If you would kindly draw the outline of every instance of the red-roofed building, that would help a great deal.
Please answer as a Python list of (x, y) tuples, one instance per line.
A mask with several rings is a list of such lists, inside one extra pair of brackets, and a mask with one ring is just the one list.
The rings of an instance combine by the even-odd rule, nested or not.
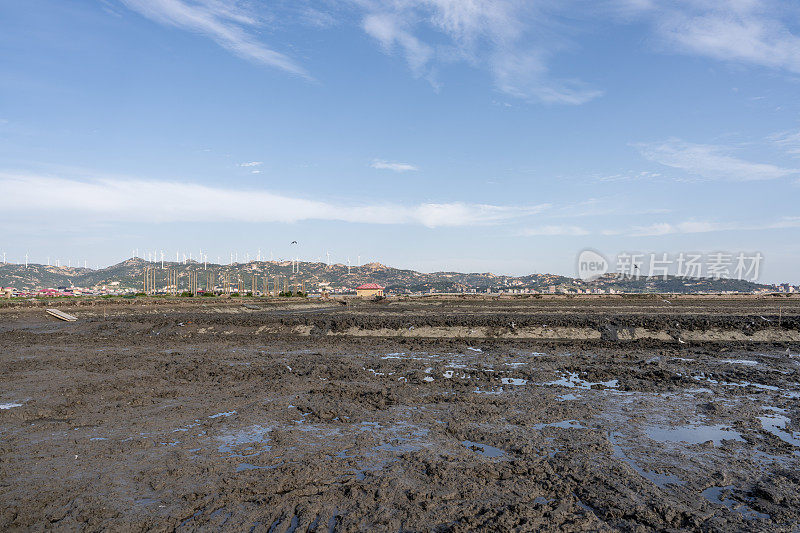
[(356, 288), (356, 292), (357, 296), (362, 297), (384, 296), (384, 287), (374, 283), (369, 283), (360, 286)]

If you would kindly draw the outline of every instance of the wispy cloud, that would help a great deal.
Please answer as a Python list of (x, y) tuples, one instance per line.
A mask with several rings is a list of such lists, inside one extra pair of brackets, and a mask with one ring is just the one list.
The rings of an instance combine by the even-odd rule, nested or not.
[(728, 61), (758, 65), (798, 73), (800, 69), (800, 38), (792, 29), (791, 19), (797, 16), (796, 6), (791, 3), (778, 0), (732, 0), (728, 1), (680, 0), (674, 2), (617, 0), (631, 8), (629, 12), (651, 17), (658, 34), (670, 48), (683, 52)]
[(754, 163), (731, 155), (732, 149), (724, 146), (687, 143), (678, 139), (671, 139), (666, 141), (653, 143), (638, 143), (634, 145), (645, 158), (663, 165), (682, 170), (694, 176), (708, 179), (734, 181), (752, 181), (776, 179), (798, 174), (799, 169), (784, 168), (773, 164), (765, 163)]
[(650, 225), (634, 227), (629, 234), (633, 236), (658, 236), (674, 234), (682, 234), (703, 233), (727, 231), (757, 231), (792, 228), (800, 227), (800, 217), (784, 217), (775, 221), (761, 224), (751, 224), (735, 222), (701, 221), (693, 220), (674, 223), (655, 223)]
[(248, 162), (244, 162), (238, 164), (240, 165), (237, 166), (244, 167), (257, 167), (263, 165), (263, 162), (259, 161), (252, 161)]
[(372, 162), (370, 166), (375, 169), (384, 170), (390, 170), (395, 172), (399, 172), (418, 171), (418, 167), (410, 164), (405, 163), (393, 162), (382, 160), (377, 159)]
[(577, 236), (590, 235), (589, 231), (579, 226), (559, 225), (548, 225), (544, 226), (528, 228), (523, 229), (520, 233), (521, 236)]
[(787, 153), (793, 155), (800, 156), (800, 132), (783, 132), (772, 136), (768, 139), (773, 142)]
[(266, 46), (250, 33), (250, 30), (261, 25), (261, 20), (255, 15), (242, 8), (239, 3), (213, 0), (121, 0), (126, 6), (159, 23), (181, 28), (202, 34), (214, 40), (217, 44), (241, 57), (267, 66), (274, 67), (299, 76), (311, 79), (306, 70), (291, 58)]
[(357, 3), (367, 10), (362, 25), (365, 32), (377, 40), (387, 53), (400, 49), (415, 76), (427, 78), (436, 86), (436, 71), (439, 66), (458, 61), (485, 68), (491, 73), (498, 90), (513, 97), (550, 103), (569, 104), (582, 104), (600, 96), (601, 92), (577, 80), (559, 80), (550, 75), (547, 63), (549, 56), (569, 44), (568, 40), (552, 30), (552, 15), (545, 12), (545, 8), (555, 9), (556, 4), (549, 2), (531, 2), (527, 0), (396, 0), (385, 2), (370, 0), (361, 0)]
[[(547, 204), (528, 206), (503, 206), (455, 202), (449, 203), (425, 203), (414, 205), (384, 204), (338, 204), (280, 194), (265, 190), (232, 189), (189, 183), (157, 181), (100, 179), (85, 181), (56, 177), (0, 173), (0, 197), (15, 199), (0, 212), (0, 220), (17, 221), (34, 213), (68, 214), (108, 221), (165, 222), (295, 222), (305, 220), (323, 220), (373, 224), (408, 224), (434, 227), (483, 225), (503, 223), (537, 214), (548, 208)], [(131, 201), (132, 198), (145, 198), (142, 202)]]

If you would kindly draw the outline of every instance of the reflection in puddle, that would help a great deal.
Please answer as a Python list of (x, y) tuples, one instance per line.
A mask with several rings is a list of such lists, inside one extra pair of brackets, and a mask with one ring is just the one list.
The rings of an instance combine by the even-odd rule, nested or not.
[(787, 443), (800, 448), (800, 432), (792, 432), (785, 427), (791, 422), (789, 418), (781, 414), (774, 414), (757, 417), (761, 424), (763, 429), (774, 435)]
[(260, 466), (247, 463), (240, 463), (235, 470), (237, 473), (250, 470), (270, 470), (276, 468), (281, 465)]
[(504, 384), (509, 385), (524, 385), (528, 383), (528, 380), (519, 378), (501, 378), (501, 382)]
[(699, 444), (712, 440), (715, 446), (721, 445), (723, 440), (732, 440), (744, 442), (739, 432), (729, 429), (724, 429), (726, 426), (719, 424), (711, 426), (682, 426), (674, 428), (649, 427), (645, 429), (646, 434), (650, 439), (662, 442), (683, 442), (691, 444)]
[(585, 429), (585, 427), (576, 420), (565, 420), (560, 422), (548, 423), (542, 423), (536, 424), (532, 427), (537, 430), (540, 430), (546, 427), (549, 427), (565, 429)]
[(227, 417), (231, 416), (237, 412), (234, 409), (233, 411), (217, 413), (218, 414), (210, 415), (208, 418), (214, 419), (222, 417)]
[(579, 399), (580, 397), (574, 394), (568, 393), (569, 394), (565, 394), (558, 396), (557, 397), (558, 401), (570, 401)]
[(464, 440), (466, 441), (462, 441), (462, 445), (475, 452), (487, 458), (499, 458), (505, 456), (506, 452), (502, 449), (485, 444)]
[(725, 360), (721, 360), (720, 362), (730, 364), (736, 364), (748, 366), (754, 366), (759, 365), (758, 361), (738, 359), (729, 359)]
[(677, 476), (647, 471), (642, 468), (634, 461), (625, 454), (623, 448), (617, 443), (616, 438), (620, 435), (615, 433), (610, 433), (608, 438), (612, 445), (613, 451), (613, 456), (621, 460), (630, 466), (637, 473), (657, 486), (663, 488), (668, 484), (677, 485), (681, 485), (686, 483)]
[[(238, 447), (248, 444), (254, 444), (266, 442), (269, 440), (268, 434), (271, 428), (256, 425), (233, 432), (229, 434), (216, 437), (216, 439), (223, 443), (218, 447), (218, 451), (233, 456), (248, 456), (257, 455), (262, 452), (271, 450), (270, 446), (261, 444), (257, 449), (253, 446), (249, 446), (242, 450), (237, 450)], [(235, 451), (240, 451), (243, 453), (235, 453)]]
[(606, 381), (594, 382), (590, 382), (580, 378), (576, 372), (569, 372), (564, 374), (557, 380), (543, 383), (543, 385), (553, 385), (571, 388), (591, 389), (592, 386), (601, 385), (607, 388), (618, 388), (618, 380), (614, 379)]
[(723, 500), (723, 493), (730, 493), (734, 486), (721, 487), (713, 486), (706, 489), (702, 492), (702, 496), (712, 503), (724, 505), (727, 508), (740, 514), (747, 519), (770, 519), (770, 515), (753, 510), (746, 505), (742, 503), (727, 497)]

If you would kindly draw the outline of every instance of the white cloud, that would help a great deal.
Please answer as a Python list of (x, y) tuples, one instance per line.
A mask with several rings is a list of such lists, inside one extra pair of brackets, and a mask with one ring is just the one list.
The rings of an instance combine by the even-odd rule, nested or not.
[(764, 224), (746, 224), (735, 222), (698, 221), (694, 220), (675, 223), (656, 223), (649, 225), (636, 227), (630, 232), (630, 236), (659, 236), (673, 234), (681, 234), (704, 233), (726, 231), (759, 231), (800, 227), (800, 217), (784, 217), (776, 221)]
[(590, 235), (589, 231), (581, 227), (576, 226), (558, 225), (548, 225), (544, 226), (523, 229), (520, 233), (521, 236), (577, 236)]
[(780, 167), (776, 165), (765, 163), (754, 163), (730, 155), (731, 149), (723, 146), (688, 143), (677, 139), (671, 139), (663, 142), (634, 144), (645, 158), (663, 165), (683, 170), (692, 175), (708, 179), (735, 181), (751, 181), (777, 179), (797, 174), (800, 170)]
[(258, 27), (261, 23), (259, 18), (240, 7), (239, 3), (214, 0), (121, 0), (128, 7), (157, 22), (185, 29), (202, 34), (214, 40), (217, 44), (243, 58), (265, 65), (277, 68), (305, 78), (311, 78), (305, 69), (286, 55), (268, 48), (249, 32), (248, 28)]
[(263, 162), (259, 161), (253, 161), (249, 162), (245, 162), (239, 163), (239, 165), (237, 166), (244, 167), (257, 167), (263, 165)]
[(54, 216), (65, 215), (94, 218), (102, 221), (169, 222), (295, 222), (303, 220), (323, 220), (375, 224), (415, 224), (430, 227), (483, 225), (500, 223), (537, 214), (548, 208), (546, 204), (530, 206), (503, 206), (461, 203), (426, 203), (410, 206), (394, 204), (348, 205), (289, 196), (264, 190), (228, 189), (197, 184), (159, 181), (98, 179), (89, 182), (64, 178), (0, 173), (0, 197), (10, 200), (0, 214), (0, 219), (15, 221), (28, 217), (34, 222), (42, 211)]
[(629, 0), (617, 0), (632, 7), (630, 13), (644, 14), (651, 17), (659, 35), (667, 45), (687, 53), (709, 57), (720, 60), (752, 64), (799, 73), (800, 69), (800, 37), (792, 32), (790, 20), (798, 14), (791, 2), (771, 0), (744, 0), (710, 1), (705, 0), (649, 1), (633, 2)]
[(400, 46), (412, 71), (418, 76), (423, 76), (425, 68), (433, 54), (432, 48), (423, 43), (409, 32), (398, 15), (386, 13), (369, 15), (365, 17), (362, 25), (365, 32), (377, 40), (388, 53), (396, 45)]
[(492, 74), (497, 89), (513, 97), (550, 103), (581, 104), (599, 96), (601, 92), (590, 88), (575, 80), (558, 80), (550, 76), (546, 59), (556, 51), (568, 45), (567, 39), (550, 30), (556, 26), (546, 8), (557, 9), (558, 4), (551, 2), (531, 2), (527, 0), (395, 0), (389, 1), (361, 0), (356, 2), (367, 10), (362, 23), (363, 29), (380, 43), (388, 53), (399, 47), (415, 76), (427, 78), (435, 84), (435, 70), (442, 65), (458, 61), (485, 68)]
[(788, 153), (792, 155), (800, 155), (800, 132), (784, 132), (771, 136), (770, 140), (776, 144)]
[(418, 167), (410, 164), (405, 163), (391, 162), (383, 160), (377, 160), (377, 159), (372, 162), (370, 166), (375, 169), (384, 170), (390, 170), (396, 172), (419, 171)]

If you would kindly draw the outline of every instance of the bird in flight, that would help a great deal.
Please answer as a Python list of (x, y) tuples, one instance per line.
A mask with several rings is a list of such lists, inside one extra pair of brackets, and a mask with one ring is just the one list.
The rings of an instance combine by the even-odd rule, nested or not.
[(291, 244), (298, 244), (297, 241), (292, 241)]

